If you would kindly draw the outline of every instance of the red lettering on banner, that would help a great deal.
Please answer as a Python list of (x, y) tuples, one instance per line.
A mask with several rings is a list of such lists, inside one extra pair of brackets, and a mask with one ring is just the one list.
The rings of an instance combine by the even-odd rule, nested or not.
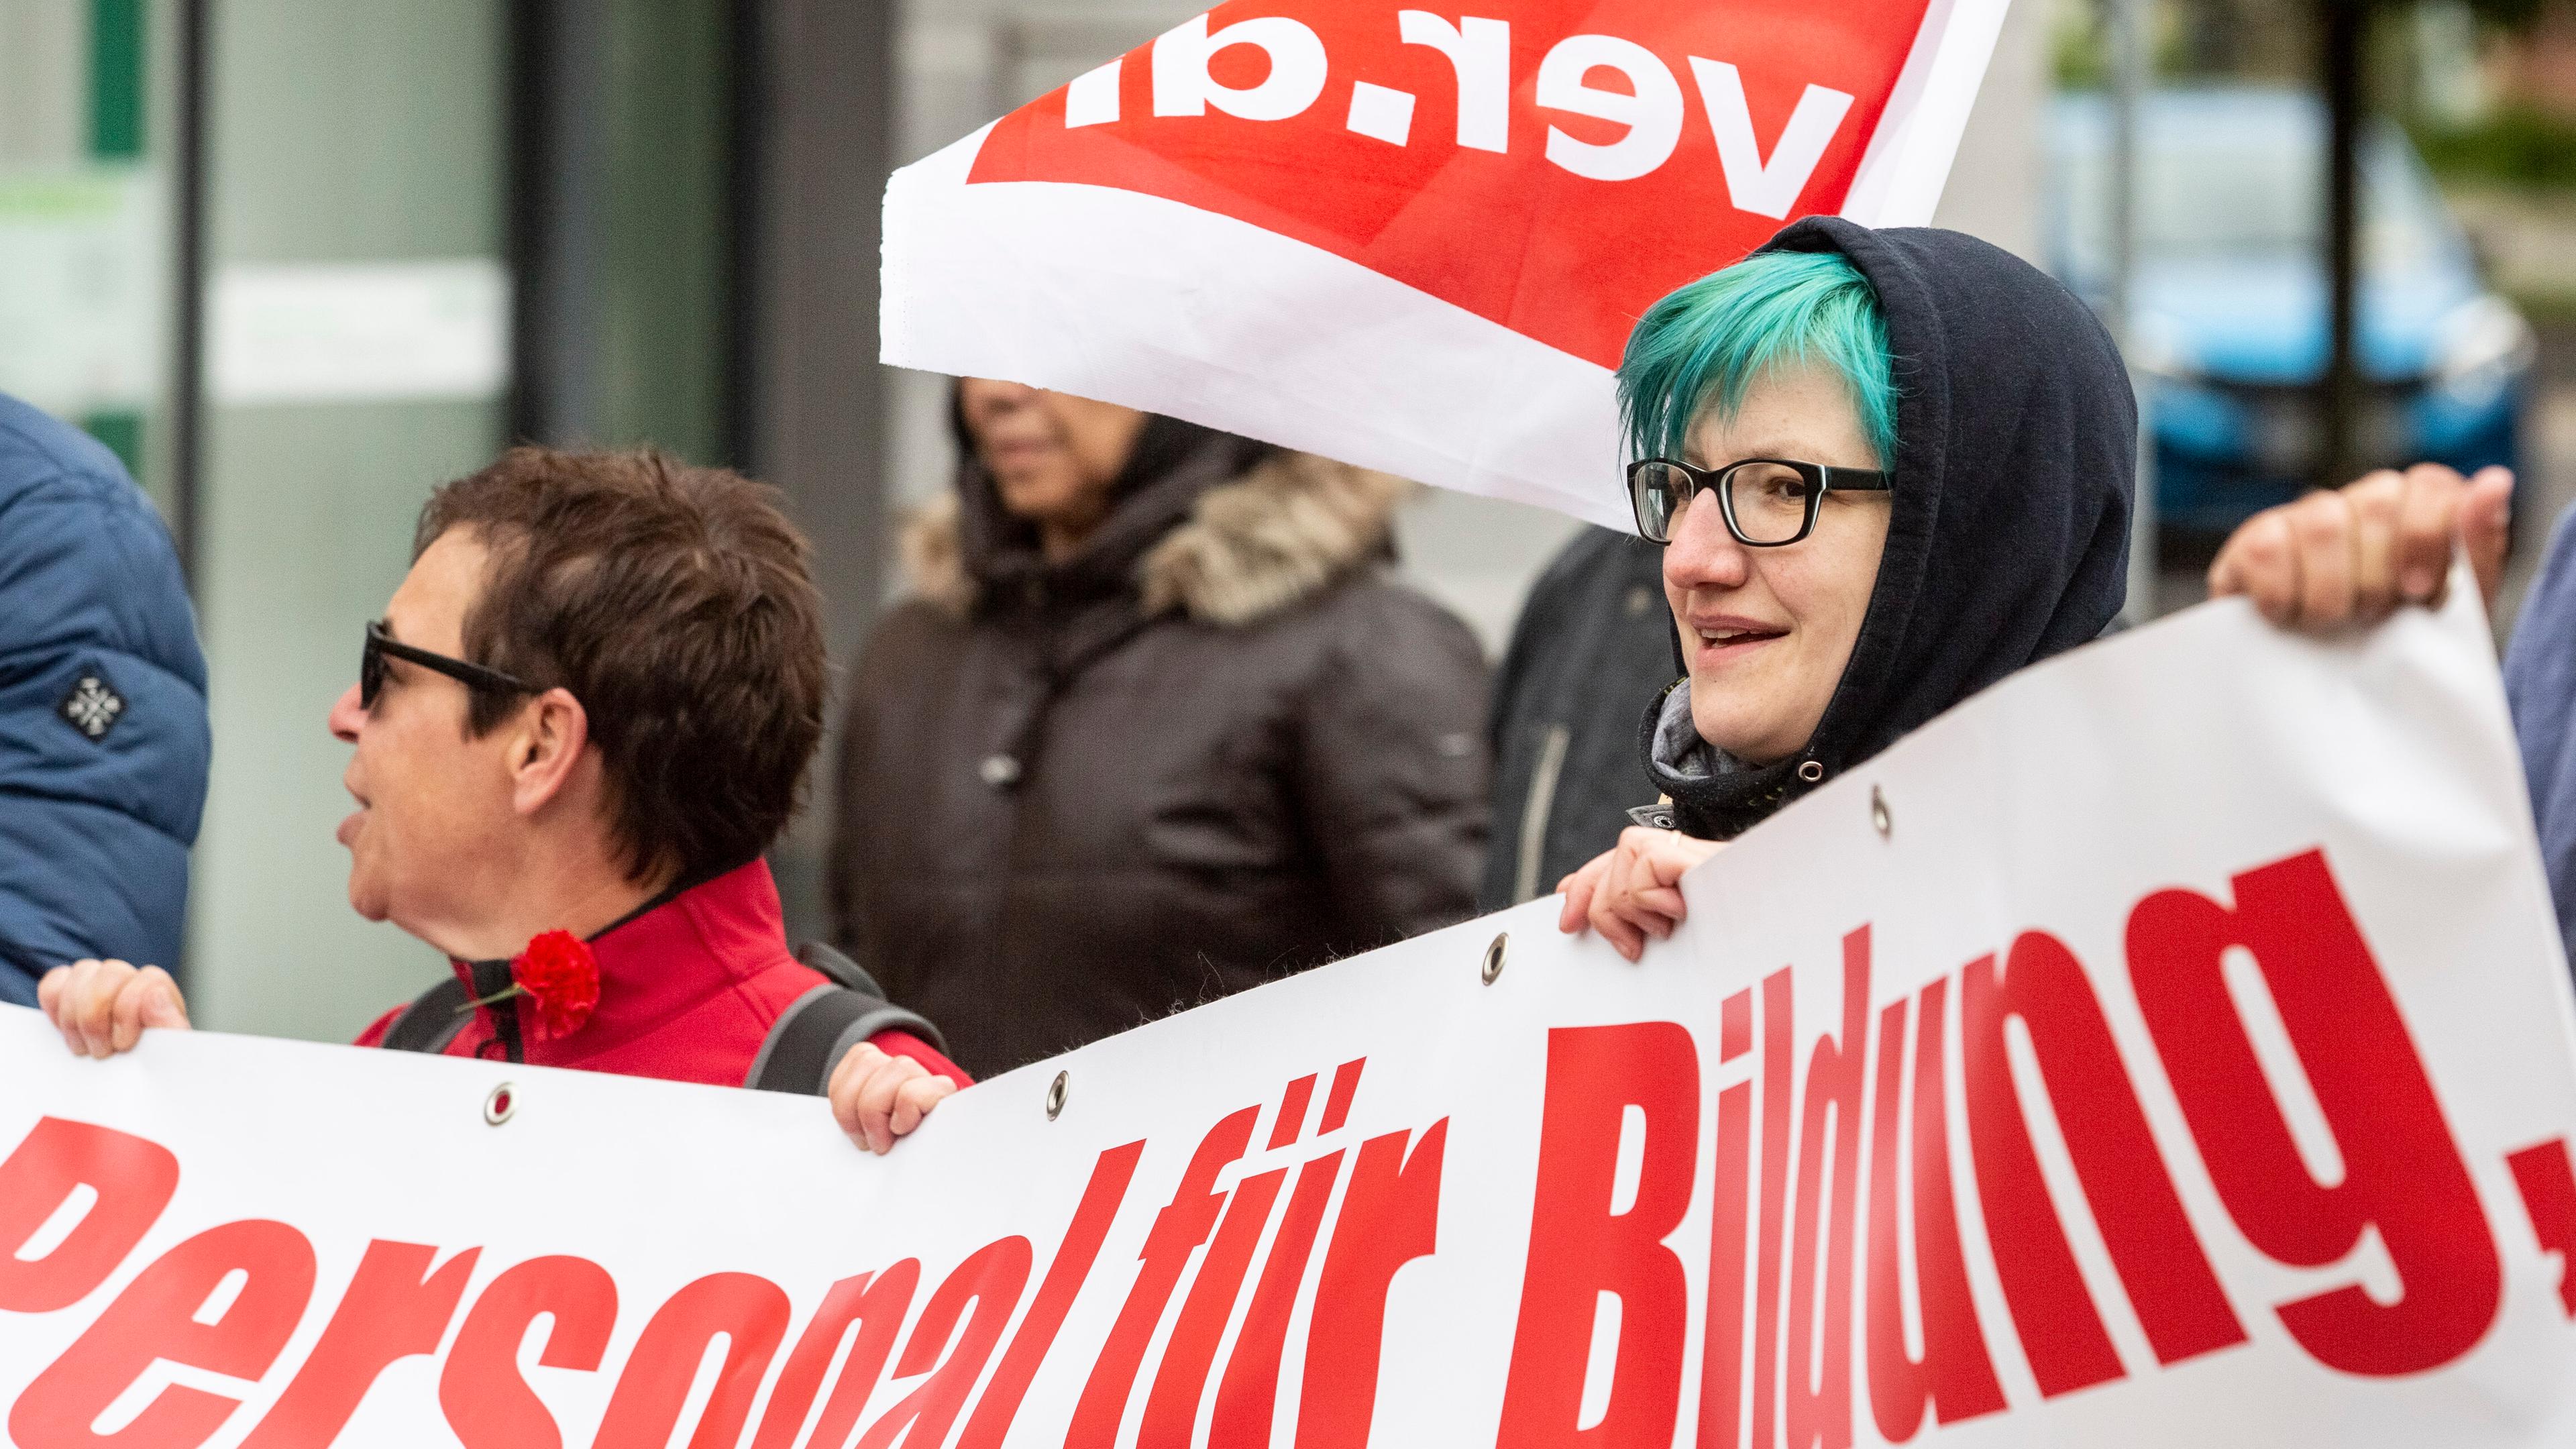
[[(1784, 1420), (1789, 1449), (1821, 1444), (1827, 1449), (1847, 1449), (1852, 1439), (1852, 1386), (1850, 1361), (1854, 1225), (1868, 1039), (1871, 965), (1869, 928), (1864, 926), (1845, 936), (1841, 1032), (1820, 1036), (1810, 1053), (1805, 1082), (1793, 1240)], [(1822, 1177), (1828, 1120), (1833, 1140), (1830, 1199)], [(1821, 1356), (1816, 1358), (1818, 1309), (1822, 1301)]]
[[(10, 1410), (8, 1432), (19, 1449), (192, 1449), (217, 1433), (241, 1402), (235, 1398), (177, 1385), (165, 1387), (135, 1418), (112, 1434), (94, 1434), (91, 1426), (157, 1359), (239, 1379), (257, 1380), (269, 1370), (309, 1304), (315, 1275), (314, 1251), (301, 1232), (281, 1222), (254, 1220), (220, 1225), (179, 1243), (140, 1273), (77, 1341), (32, 1382)], [(217, 1294), (238, 1273), (241, 1284), (228, 1303), (216, 1304)]]
[(434, 1246), (371, 1240), (321, 1336), (282, 1394), (243, 1442), (242, 1449), (328, 1449), (385, 1368), (402, 1358), (436, 1353), (469, 1282), (481, 1249), (465, 1249), (431, 1272), (438, 1251)]
[(1336, 1151), (1302, 1165), (1219, 1388), (1210, 1428), (1209, 1449), (1268, 1449), (1275, 1417), (1277, 1384), (1289, 1322), (1344, 1154)]
[(1136, 1449), (1189, 1449), (1216, 1352), (1288, 1169), (1282, 1168), (1244, 1179), (1233, 1192), (1222, 1221), (1196, 1275), (1164, 1351), (1136, 1440)]
[(790, 1319), (790, 1304), (784, 1289), (758, 1276), (733, 1272), (703, 1276), (680, 1289), (652, 1316), (628, 1357), (593, 1442), (593, 1449), (661, 1449), (670, 1442), (706, 1350), (719, 1333), (728, 1343), (715, 1383), (688, 1442), (691, 1449), (728, 1449), (736, 1443)]
[[(2041, 931), (1873, 1009), (1873, 932), (1866, 924), (1844, 936), (1838, 1019), (1802, 1044), (1790, 969), (1729, 994), (1706, 1021), (1715, 1047), (1707, 1266), (1697, 1306), (1672, 1237), (1695, 1204), (1703, 1065), (1690, 1030), (1664, 1021), (1551, 1030), (1525, 1267), (1495, 1449), (1610, 1449), (1675, 1442), (1691, 1312), (1702, 1314), (1697, 1449), (1847, 1449), (1854, 1439), (1856, 1339), (1878, 1435), (1893, 1444), (2009, 1408), (1965, 1256), (1951, 1129), (1962, 1111), (1978, 1214), (2017, 1340), (2045, 1397), (2120, 1379), (2126, 1372), (2072, 1242), (2089, 1219), (2157, 1360), (2170, 1365), (2247, 1341), (2244, 1329), (2178, 1191), (2091, 974), (2060, 939)], [(2134, 999), (2218, 1200), (2251, 1247), (2324, 1286), (2276, 1305), (2289, 1336), (2328, 1369), (2380, 1377), (2428, 1373), (2473, 1352), (2501, 1314), (2504, 1261), (2423, 1052), (2322, 850), (2235, 873), (2227, 891), (2156, 890), (2131, 910), (2124, 935)], [(1209, 1449), (1271, 1449), (1291, 1321), (1316, 1277), (1295, 1419), (1295, 1449), (1364, 1449), (1388, 1367), (1390, 1288), (1403, 1266), (1438, 1250), (1447, 1119), (1293, 1162), (1313, 1116), (1327, 1135), (1348, 1126), (1363, 1061), (1291, 1081), (1253, 1164), (1259, 1106), (1210, 1126), (1154, 1219), (1064, 1436), (1069, 1449), (1115, 1449), (1149, 1353), (1157, 1358), (1134, 1449), (1189, 1449), (1204, 1408)], [(940, 1449), (1000, 1449), (1115, 1228), (1148, 1144), (1102, 1150), (1015, 1335), (1008, 1333), (1034, 1274), (1030, 1240), (1002, 1237), (959, 1263), (905, 1331), (922, 1279), (917, 1259), (834, 1283), (784, 1361), (749, 1449)], [(735, 1445), (794, 1321), (787, 1291), (744, 1272), (704, 1276), (669, 1297), (614, 1366), (619, 1289), (598, 1263), (556, 1255), (511, 1266), (472, 1303), (439, 1371), (438, 1400), (464, 1449), (561, 1449), (561, 1430), (517, 1368), (522, 1342), (546, 1318), (536, 1362), (585, 1374), (615, 1368), (594, 1449), (672, 1442), (707, 1349), (727, 1345), (689, 1449)], [(24, 1449), (191, 1449), (225, 1433), (251, 1391), (138, 1387), (160, 1362), (250, 1382), (270, 1377), (313, 1299), (315, 1255), (297, 1228), (256, 1220), (199, 1232), (151, 1261), (7, 1409), (8, 1439)], [(173, 1201), (180, 1164), (156, 1142), (75, 1121), (45, 1117), (0, 1164), (0, 1309), (54, 1313), (100, 1293)], [(484, 1251), (372, 1240), (337, 1303), (242, 1449), (320, 1449), (342, 1438), (390, 1364), (439, 1353)], [(2576, 1321), (2576, 1158), (2559, 1136), (2505, 1156), (2567, 1317)], [(2374, 1297), (2349, 1261), (2376, 1237), (2401, 1289)], [(1961, 1100), (1949, 1096), (1949, 995), (1959, 995)], [(120, 1397), (143, 1411), (104, 1434), (92, 1428)], [(2039, 1165), (2061, 1138), (2074, 1188)], [(1210, 84), (1258, 86), (1213, 60)], [(900, 1401), (865, 1422), (877, 1391)]]
[(2053, 1396), (2121, 1377), (2124, 1372), (2075, 1262), (2037, 1161), (2006, 1051), (2006, 1021), (2018, 1015), (2025, 1023), (2054, 1115), (2106, 1246), (2155, 1353), (2166, 1364), (2244, 1341), (2244, 1336), (2180, 1204), (2088, 977), (2070, 951), (2046, 933), (2027, 932), (2014, 943), (2000, 981), (1992, 956), (1971, 963), (1964, 972), (1963, 1029), (1967, 1106), (1976, 1179), (1994, 1259), (2023, 1348), (2044, 1396)]
[[(1752, 1138), (1751, 1081), (1729, 1084), (1719, 1094), (1714, 1150), (1710, 1248), (1705, 1299), (1703, 1357), (1697, 1436), (1698, 1449), (1740, 1449), (1742, 1432), (1745, 1287)], [(1721, 1062), (1732, 1061), (1752, 1050), (1752, 991), (1743, 989), (1726, 998), (1721, 1013)]]
[(1213, 1126), (1198, 1145), (1169, 1204), (1159, 1213), (1140, 1253), (1142, 1268), (1109, 1333), (1075, 1409), (1065, 1441), (1066, 1449), (1112, 1449), (1144, 1354), (1192, 1253), (1209, 1238), (1224, 1198), (1212, 1190), (1218, 1172), (1244, 1154), (1261, 1110), (1257, 1105), (1238, 1110)]
[(1317, 1078), (1315, 1074), (1308, 1074), (1290, 1082), (1267, 1143), (1268, 1150), (1277, 1150), (1290, 1145), (1301, 1135)]
[[(1034, 1378), (1091, 1269), (1120, 1206), (1146, 1143), (1141, 1140), (1103, 1151), (1096, 1160), (1082, 1196), (1029, 1311), (1006, 1350), (991, 1382), (979, 1399), (956, 1449), (998, 1449)], [(837, 1444), (841, 1439), (819, 1440), (815, 1442)]]
[[(1916, 1019), (1911, 1098), (1903, 1102), (1908, 1003), (1899, 998), (1880, 1013), (1876, 1094), (1873, 1112), (1867, 1291), (1867, 1363), (1873, 1415), (1881, 1435), (1893, 1443), (1910, 1439), (1922, 1426), (1927, 1404), (1941, 1425), (2000, 1411), (2007, 1406), (1983, 1337), (1965, 1268), (1950, 1170), (1944, 1041), (1948, 981), (1943, 978), (1923, 987)], [(1910, 1201), (1923, 1355), (1917, 1361), (1906, 1347), (1899, 1220), (1900, 1197)], [(1900, 1171), (1899, 1147), (1908, 1150), (1910, 1172)]]
[[(2492, 1323), (2500, 1305), (2501, 1265), (2473, 1186), (2401, 1014), (2319, 851), (2312, 850), (2233, 877), (2234, 909), (2185, 889), (2159, 892), (2139, 904), (2128, 922), (2127, 943), (2134, 990), (2217, 1191), (2249, 1243), (2282, 1263), (2316, 1268), (2341, 1260), (2374, 1225), (2404, 1288), (2399, 1301), (2380, 1304), (2355, 1283), (2277, 1306), (2291, 1336), (2322, 1363), (2345, 1372), (2382, 1376), (2424, 1372), (2466, 1354)], [(2221, 960), (2237, 946), (2250, 951), (2343, 1161), (2340, 1181), (2320, 1183), (2303, 1161), (2229, 992)]]
[(1764, 978), (1762, 994), (1762, 1124), (1759, 1229), (1756, 1263), (1752, 1444), (1757, 1449), (1773, 1449), (1780, 1324), (1779, 1309), (1785, 1234), (1784, 1219), (1795, 1063), (1794, 992), (1791, 970), (1784, 968)]
[(1011, 1236), (987, 1245), (962, 1262), (934, 1293), (907, 1340), (896, 1368), (897, 1378), (929, 1373), (929, 1378), (869, 1427), (856, 1449), (936, 1449), (943, 1444), (994, 1351), (1026, 1285), (1033, 1253), (1027, 1238)]
[[(156, 1222), (176, 1190), (179, 1162), (167, 1148), (143, 1138), (87, 1123), (48, 1116), (40, 1119), (0, 1167), (0, 1309), (24, 1313), (50, 1312), (72, 1305), (102, 1284)], [(96, 1198), (66, 1237), (45, 1254), (32, 1260), (16, 1257), (83, 1184), (91, 1188)]]
[[(1690, 1032), (1672, 1021), (1550, 1030), (1545, 1100), (1527, 1259), (1497, 1449), (1668, 1444), (1674, 1435), (1687, 1321), (1687, 1286), (1681, 1261), (1664, 1242), (1686, 1212), (1693, 1192), (1700, 1075)], [(1578, 1428), (1600, 1296), (1614, 1294), (1621, 1310), (1607, 1408), (1592, 1428)], [(1641, 1161), (1633, 1203), (1624, 1211), (1613, 1211), (1624, 1121), (1631, 1106), (1642, 1112)]]
[(1448, 1118), (1443, 1118), (1414, 1137), (1399, 1130), (1363, 1142), (1320, 1274), (1310, 1326), (1297, 1421), (1296, 1449), (1365, 1449), (1374, 1412), (1386, 1302), (1394, 1275), (1406, 1263), (1434, 1253)]
[(2572, 1171), (2566, 1139), (2558, 1138), (2509, 1154), (2507, 1159), (2541, 1249), (2560, 1262), (2559, 1295), (2565, 1315), (2576, 1320), (2576, 1171)]
[[(1303, 0), (1293, 20), (1237, 0), (996, 123), (975, 156), (969, 182), (1062, 181), (1144, 193), (1232, 217), (1320, 248), (1574, 355), (1612, 367), (1634, 318), (1663, 293), (1751, 250), (1793, 211), (1839, 209), (1926, 13), (1922, 3), (1822, 6), (1774, 0), (1691, 7), (1650, 0), (1521, 0), (1504, 19), (1445, 16), (1370, 0)], [(1462, 261), (1494, 249), (1523, 259), (1501, 269)]]
[(918, 1260), (906, 1259), (879, 1273), (863, 1273), (839, 1280), (828, 1291), (781, 1372), (753, 1442), (753, 1449), (792, 1449), (840, 1342), (856, 1328), (856, 1336), (808, 1443), (837, 1446), (846, 1442), (890, 1358), (921, 1274)]
[(1753, 1046), (1754, 1004), (1751, 989), (1733, 992), (1721, 1003), (1720, 1058), (1722, 1063), (1731, 1062), (1751, 1052)]
[(1345, 1126), (1366, 1061), (1364, 1057), (1346, 1062), (1336, 1069), (1319, 1132), (1326, 1135)]
[(501, 1273), (479, 1295), (450, 1347), (439, 1385), (439, 1400), (450, 1426), (466, 1449), (560, 1449), (561, 1435), (548, 1410), (520, 1376), (516, 1358), (530, 1326), (540, 1314), (553, 1317), (538, 1362), (547, 1367), (587, 1372), (597, 1370), (614, 1329), (619, 1295), (609, 1274), (597, 1264), (575, 1256), (553, 1255), (522, 1262)]

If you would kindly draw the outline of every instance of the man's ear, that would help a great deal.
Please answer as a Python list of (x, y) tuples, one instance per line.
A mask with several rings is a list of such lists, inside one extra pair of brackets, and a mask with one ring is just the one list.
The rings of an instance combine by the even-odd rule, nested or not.
[(565, 791), (588, 750), (587, 716), (582, 704), (567, 690), (559, 687), (541, 693), (525, 708), (514, 725), (506, 766), (513, 782), (513, 808), (523, 816), (533, 816)]

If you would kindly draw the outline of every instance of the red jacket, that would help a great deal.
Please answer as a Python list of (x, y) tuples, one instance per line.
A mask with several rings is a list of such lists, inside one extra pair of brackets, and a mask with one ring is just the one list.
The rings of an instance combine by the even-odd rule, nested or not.
[[(593, 1015), (580, 1028), (559, 1038), (542, 1039), (523, 1029), (525, 1060), (531, 1064), (742, 1087), (773, 1025), (792, 1003), (829, 980), (795, 960), (786, 943), (780, 900), (766, 862), (756, 860), (613, 926), (589, 942), (599, 969), (599, 999)], [(968, 1086), (968, 1076), (925, 1042), (904, 1031), (885, 1031), (870, 1040), (884, 1052), (915, 1059), (931, 1072)], [(498, 1051), (490, 1012), (523, 1006), (515, 1000), (484, 1009), (444, 1048), (447, 1055), (470, 1057)], [(380, 1017), (356, 1042), (361, 1046), (378, 1046), (403, 1008)], [(458, 962), (453, 967), (471, 987), (471, 966)]]

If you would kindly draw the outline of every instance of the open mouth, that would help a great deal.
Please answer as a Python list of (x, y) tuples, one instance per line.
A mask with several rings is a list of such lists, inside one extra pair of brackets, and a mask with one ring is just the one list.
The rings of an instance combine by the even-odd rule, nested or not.
[(1785, 637), (1786, 630), (1732, 624), (1720, 626), (1703, 626), (1695, 629), (1702, 656), (1727, 657), (1747, 652), (1760, 645)]

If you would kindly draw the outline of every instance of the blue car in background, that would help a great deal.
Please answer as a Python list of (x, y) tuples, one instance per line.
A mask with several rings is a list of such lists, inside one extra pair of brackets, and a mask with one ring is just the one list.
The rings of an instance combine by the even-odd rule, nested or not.
[[(2136, 319), (2129, 347), (2154, 439), (2158, 520), (2176, 530), (2222, 534), (2254, 512), (2295, 496), (2315, 479), (2320, 443), (2319, 394), (2329, 351), (2328, 289), (2321, 250), (2326, 113), (2314, 96), (2284, 88), (2231, 87), (2153, 92), (2140, 111)], [(2357, 350), (2364, 383), (2355, 448), (2364, 467), (2434, 460), (2464, 470), (2518, 463), (2521, 415), (2536, 351), (2533, 330), (2509, 302), (2484, 288), (2470, 244), (2402, 131), (2382, 121), (2365, 132)], [(2050, 126), (2050, 262), (2060, 278), (2098, 307), (2109, 306), (2108, 103), (2097, 93), (2058, 97)]]

